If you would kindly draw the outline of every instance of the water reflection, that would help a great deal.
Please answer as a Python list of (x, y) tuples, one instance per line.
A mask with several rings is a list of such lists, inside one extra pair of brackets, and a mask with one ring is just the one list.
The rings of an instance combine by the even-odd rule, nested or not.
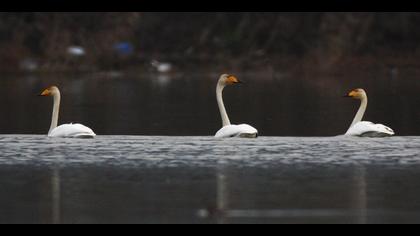
[(419, 185), (417, 180), (420, 176), (420, 137), (395, 137), (388, 139), (365, 139), (338, 137), (328, 138), (263, 138), (256, 140), (233, 139), (228, 142), (210, 137), (187, 137), (101, 136), (94, 140), (50, 139), (43, 136), (0, 136), (0, 187), (3, 191), (0, 195), (0, 223), (7, 223), (318, 223), (419, 223), (420, 215)]
[(52, 197), (52, 223), (57, 224), (61, 223), (61, 216), (60, 218), (61, 212), (61, 191), (60, 180), (61, 182), (60, 175), (60, 171), (57, 167), (52, 170), (51, 185), (52, 185), (51, 189)]
[(157, 82), (159, 86), (165, 87), (168, 86), (171, 81), (171, 76), (167, 74), (160, 74), (156, 76), (156, 82)]
[[(231, 222), (242, 222), (247, 221), (261, 223), (267, 221), (280, 223), (290, 221), (297, 223), (310, 223), (318, 220), (320, 221), (325, 220), (325, 223), (332, 219), (343, 218), (337, 222), (364, 224), (368, 223), (367, 218), (367, 188), (365, 174), (366, 168), (362, 166), (354, 168), (353, 183), (350, 183), (349, 194), (349, 206), (345, 209), (318, 209), (316, 205), (306, 209), (293, 208), (289, 205), (282, 209), (271, 208), (265, 209), (264, 208), (258, 209), (258, 205), (253, 208), (233, 208), (229, 206), (229, 172), (224, 163), (218, 166), (216, 175), (217, 191), (217, 196), (216, 200), (217, 206), (216, 210), (210, 208), (206, 209), (200, 209), (197, 216), (206, 217), (214, 217), (217, 223), (224, 224)], [(288, 188), (285, 188), (285, 194)], [(281, 194), (277, 197), (281, 198)], [(243, 183), (245, 185), (250, 183)], [(247, 187), (241, 186), (245, 189)]]
[(367, 208), (368, 210), (367, 200), (368, 196), (367, 195), (366, 171), (366, 170), (365, 166), (364, 168), (363, 166), (356, 168), (355, 167), (354, 184), (354, 196), (351, 198), (354, 199), (354, 208), (359, 211), (359, 212), (356, 223), (363, 224), (367, 223)]
[[(215, 181), (201, 181), (210, 197), (215, 190), (215, 201), (201, 201), (191, 204), (186, 203), (193, 198), (200, 198), (202, 193), (196, 190), (186, 192), (187, 199), (174, 198), (171, 194), (165, 195), (165, 184), (170, 180), (154, 176), (154, 183), (141, 184), (139, 188), (132, 189), (122, 188), (127, 194), (125, 199), (128, 203), (119, 203), (110, 201), (112, 188), (104, 191), (105, 195), (96, 196), (80, 195), (66, 191), (66, 196), (62, 199), (61, 180), (59, 168), (51, 171), (52, 195), (51, 202), (51, 223), (124, 223), (124, 221), (135, 223), (217, 223), (221, 224), (234, 223), (355, 223), (359, 224), (370, 223), (418, 223), (420, 212), (418, 205), (414, 204), (414, 209), (394, 208), (389, 208), (384, 205), (382, 208), (370, 208), (367, 203), (369, 198), (375, 204), (375, 199), (381, 196), (382, 191), (391, 191), (386, 189), (376, 192), (370, 187), (370, 195), (367, 194), (367, 181), (364, 167), (355, 167), (347, 178), (335, 182), (335, 186), (321, 186), (331, 181), (321, 181), (316, 185), (319, 190), (308, 188), (305, 182), (311, 180), (302, 176), (282, 176), (284, 183), (280, 186), (266, 182), (265, 186), (258, 186), (256, 182), (241, 181), (241, 186), (232, 186), (232, 182), (237, 182), (241, 175), (237, 175), (236, 170), (230, 172), (226, 165), (222, 163), (222, 167), (216, 168)], [(132, 198), (140, 193), (133, 193), (138, 191), (144, 194), (152, 189), (146, 187), (151, 184), (155, 185), (153, 192), (154, 199), (137, 201)], [(341, 184), (345, 184), (345, 189), (337, 198), (331, 195), (319, 194), (325, 191), (334, 193)], [(67, 185), (71, 182), (76, 185), (86, 181), (73, 176), (73, 180), (65, 179), (67, 187), (74, 190), (77, 186)], [(94, 196), (97, 201), (105, 201), (104, 204), (89, 204), (86, 200)], [(178, 185), (178, 191), (187, 191), (188, 181)], [(301, 184), (298, 192), (291, 193), (290, 189), (296, 188), (295, 184)], [(269, 175), (251, 176), (266, 180), (270, 179)], [(101, 188), (113, 186), (104, 182), (96, 187)], [(125, 211), (126, 204), (137, 210)], [(94, 174), (88, 178), (99, 178), (104, 176)], [(123, 181), (141, 181), (141, 177), (135, 179)], [(304, 178), (297, 183), (293, 178)], [(160, 201), (172, 203), (160, 205)], [(68, 209), (71, 205), (77, 209)], [(338, 175), (334, 171), (329, 174)]]
[[(217, 196), (216, 200), (217, 206), (216, 212), (212, 213), (217, 215), (216, 216), (218, 220), (217, 223), (226, 223), (227, 221), (226, 217), (228, 216), (229, 209), (229, 205), (228, 201), (229, 199), (227, 182), (227, 177), (225, 171), (225, 164), (221, 163), (219, 163), (218, 167), (215, 169), (217, 170), (216, 175), (216, 179), (217, 187), (216, 185)], [(212, 214), (207, 214), (210, 215)]]

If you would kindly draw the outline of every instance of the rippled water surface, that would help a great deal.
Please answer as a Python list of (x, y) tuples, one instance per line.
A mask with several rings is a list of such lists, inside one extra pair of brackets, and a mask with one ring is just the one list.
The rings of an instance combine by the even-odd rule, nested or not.
[(368, 139), (339, 137), (321, 138), (263, 137), (255, 140), (239, 139), (219, 140), (209, 137), (99, 136), (94, 140), (52, 139), (43, 136), (0, 136), (0, 213), (0, 223), (205, 223), (420, 223), (420, 137), (399, 137), (380, 139)]

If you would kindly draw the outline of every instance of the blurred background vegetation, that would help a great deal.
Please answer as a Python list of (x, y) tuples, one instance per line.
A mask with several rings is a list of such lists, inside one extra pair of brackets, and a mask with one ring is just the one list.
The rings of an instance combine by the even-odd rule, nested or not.
[[(376, 13), (372, 12), (360, 13), (345, 12), (341, 13), (328, 12), (324, 13), (271, 13), (247, 12), (239, 13), (217, 12), (166, 12), (85, 12), (81, 13), (73, 12), (1, 12), (0, 17), (0, 71), (5, 72), (34, 71), (48, 72), (57, 71), (93, 71), (136, 68), (140, 69), (154, 59), (164, 61), (176, 61), (178, 68), (198, 66), (203, 67), (222, 67), (226, 66), (256, 70), (263, 67), (272, 66), (279, 68), (297, 69), (332, 70), (336, 68), (377, 64), (416, 65), (420, 47), (420, 13)], [(72, 53), (71, 48), (82, 50)]]

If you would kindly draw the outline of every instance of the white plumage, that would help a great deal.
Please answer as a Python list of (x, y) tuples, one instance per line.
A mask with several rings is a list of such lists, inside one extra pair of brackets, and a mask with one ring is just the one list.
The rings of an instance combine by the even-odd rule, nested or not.
[(357, 123), (350, 128), (345, 135), (350, 136), (371, 137), (386, 137), (395, 135), (395, 132), (390, 128), (381, 124), (375, 124), (371, 122), (363, 121)]
[(258, 136), (258, 132), (256, 129), (249, 125), (245, 124), (240, 124), (242, 125), (229, 125), (222, 128), (216, 133), (215, 137), (218, 138), (231, 138), (235, 137), (244, 138), (257, 138)]
[(220, 78), (217, 85), (216, 91), (216, 95), (219, 108), (221, 116), (223, 127), (216, 133), (215, 138), (231, 138), (235, 137), (242, 138), (258, 138), (258, 131), (254, 128), (249, 125), (245, 124), (237, 125), (233, 125), (231, 124), (224, 105), (222, 93), (224, 88), (228, 85), (236, 84), (241, 82), (237, 78), (231, 75), (223, 74)]
[(366, 91), (362, 89), (355, 89), (345, 96), (348, 97), (353, 98), (361, 101), (361, 105), (349, 129), (345, 135), (349, 136), (370, 137), (387, 137), (395, 135), (395, 132), (390, 128), (384, 125), (380, 124), (375, 124), (371, 122), (366, 121), (362, 121), (362, 120), (367, 109), (368, 103), (368, 99)]
[(50, 137), (75, 138), (94, 138), (96, 135), (91, 129), (81, 124), (63, 124), (53, 129), (48, 135)]
[(151, 64), (156, 70), (157, 71), (161, 73), (167, 73), (171, 71), (172, 69), (172, 64), (171, 64), (167, 62), (160, 62), (156, 60), (153, 60), (151, 63)]
[(42, 92), (40, 96), (52, 96), (54, 101), (53, 106), (53, 110), (51, 124), (48, 134), (48, 137), (73, 138), (94, 138), (96, 135), (91, 129), (81, 124), (65, 124), (58, 126), (59, 109), (60, 109), (61, 94), (59, 90), (55, 85), (51, 87), (46, 89)]
[(67, 53), (74, 56), (82, 56), (86, 54), (84, 53), (86, 53), (84, 48), (79, 46), (72, 46), (67, 49)]

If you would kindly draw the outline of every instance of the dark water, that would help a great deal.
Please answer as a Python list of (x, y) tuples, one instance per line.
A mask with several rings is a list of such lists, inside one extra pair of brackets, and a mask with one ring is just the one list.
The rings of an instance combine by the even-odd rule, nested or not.
[(338, 137), (314, 138), (265, 137), (255, 140), (232, 139), (228, 140), (217, 140), (210, 137), (103, 136), (90, 140), (52, 139), (43, 136), (0, 136), (0, 215), (0, 223), (420, 223), (420, 137), (398, 137), (383, 139), (367, 139)]
[(62, 100), (60, 123), (80, 122), (88, 126), (101, 135), (148, 135), (203, 136), (214, 135), (221, 125), (220, 117), (215, 96), (215, 88), (219, 75), (223, 72), (229, 72), (246, 81), (245, 85), (227, 88), (224, 95), (228, 112), (233, 123), (247, 123), (256, 127), (262, 136), (335, 136), (346, 132), (359, 106), (358, 101), (341, 98), (352, 88), (364, 87), (368, 92), (370, 102), (366, 116), (366, 120), (385, 124), (393, 128), (399, 136), (420, 136), (420, 127), (417, 123), (420, 119), (419, 72), (416, 68), (409, 67), (395, 68), (386, 65), (382, 67), (357, 70), (330, 74), (290, 73), (270, 68), (251, 73), (238, 73), (234, 70), (219, 69), (220, 73), (209, 74), (199, 70), (168, 75), (157, 75), (149, 72), (129, 73), (116, 72), (73, 75), (39, 75), (13, 76), (3, 75), (0, 81), (1, 92), (0, 107), (2, 114), (0, 118), (0, 134), (45, 134), (49, 129), (52, 104), (51, 99), (35, 97), (46, 87), (55, 83), (62, 89)]
[[(418, 121), (420, 117), (419, 72), (416, 68), (393, 68), (391, 64), (383, 67), (323, 75), (302, 72), (293, 74), (268, 68), (258, 73), (237, 73), (233, 70), (222, 71), (232, 73), (248, 83), (242, 86), (226, 88), (225, 101), (232, 123), (249, 123), (259, 130), (262, 138), (255, 140), (216, 140), (211, 137), (222, 126), (215, 98), (215, 86), (220, 73), (211, 74), (198, 71), (165, 75), (146, 72), (136, 74), (115, 72), (72, 75), (46, 75), (4, 76), (0, 79), (1, 95), (0, 134), (15, 134), (0, 137), (0, 223), (261, 223), (420, 223), (419, 179), (420, 173), (420, 128)], [(358, 102), (341, 98), (345, 93), (356, 87), (364, 87), (368, 92), (370, 101), (366, 120), (383, 123), (393, 128), (401, 136), (388, 139), (359, 139), (339, 137), (328, 137), (345, 133), (353, 118), (358, 107)], [(60, 123), (80, 122), (92, 128), (100, 136), (93, 140), (49, 139), (45, 137), (49, 127), (52, 105), (51, 99), (36, 97), (45, 87), (55, 84), (61, 88), (62, 96)], [(287, 136), (322, 136), (325, 138), (287, 138)], [(44, 134), (38, 136), (17, 134)]]

